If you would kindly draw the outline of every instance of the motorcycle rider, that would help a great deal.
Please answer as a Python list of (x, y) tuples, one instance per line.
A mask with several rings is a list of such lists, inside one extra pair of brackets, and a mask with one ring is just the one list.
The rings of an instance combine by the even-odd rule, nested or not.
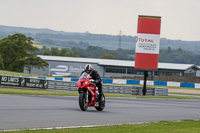
[(86, 64), (88, 65), (85, 65), (84, 71), (83, 70), (81, 74), (84, 72), (85, 72), (89, 74), (92, 78), (94, 80), (93, 83), (96, 84), (97, 88), (98, 86), (99, 95), (99, 99), (101, 99), (102, 93), (102, 83), (100, 82), (102, 82), (101, 78), (99, 74), (96, 70), (94, 70), (92, 65), (90, 64)]

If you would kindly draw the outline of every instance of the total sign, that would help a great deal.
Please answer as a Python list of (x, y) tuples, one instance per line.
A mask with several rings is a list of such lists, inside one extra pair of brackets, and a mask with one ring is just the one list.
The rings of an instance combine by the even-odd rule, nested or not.
[(160, 42), (160, 33), (161, 17), (153, 16), (143, 16), (139, 15), (138, 22), (137, 39), (135, 53), (135, 68), (144, 69), (157, 69), (158, 67), (159, 52)]

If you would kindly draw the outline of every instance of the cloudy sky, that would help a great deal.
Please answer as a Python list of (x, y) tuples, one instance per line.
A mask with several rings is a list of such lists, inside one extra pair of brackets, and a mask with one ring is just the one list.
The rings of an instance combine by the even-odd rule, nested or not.
[(138, 15), (147, 15), (160, 16), (162, 17), (161, 28), (161, 38), (186, 40), (191, 41), (200, 41), (200, 0), (0, 0), (0, 25), (15, 26), (22, 27), (43, 28), (47, 28), (60, 31), (73, 32), (85, 32), (89, 31), (90, 33), (103, 34), (118, 35), (121, 29), (123, 35), (128, 35), (135, 36), (137, 32), (137, 23)]

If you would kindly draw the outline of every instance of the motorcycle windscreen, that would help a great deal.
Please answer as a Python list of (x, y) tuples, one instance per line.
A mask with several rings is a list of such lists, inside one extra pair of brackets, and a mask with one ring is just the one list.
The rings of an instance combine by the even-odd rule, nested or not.
[(87, 79), (90, 75), (88, 73), (84, 72), (81, 76), (80, 79)]

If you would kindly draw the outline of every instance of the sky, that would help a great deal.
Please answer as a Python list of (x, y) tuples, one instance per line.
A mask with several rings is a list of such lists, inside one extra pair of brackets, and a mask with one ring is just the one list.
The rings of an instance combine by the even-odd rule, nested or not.
[(122, 35), (127, 35), (136, 36), (137, 32), (137, 25), (138, 15), (142, 15), (161, 16), (161, 38), (165, 38), (173, 40), (196, 41), (200, 41), (200, 0), (0, 0), (0, 25), (23, 27), (38, 28), (46, 28), (59, 31), (72, 32), (87, 32), (97, 34), (119, 35), (119, 31), (122, 31)]

